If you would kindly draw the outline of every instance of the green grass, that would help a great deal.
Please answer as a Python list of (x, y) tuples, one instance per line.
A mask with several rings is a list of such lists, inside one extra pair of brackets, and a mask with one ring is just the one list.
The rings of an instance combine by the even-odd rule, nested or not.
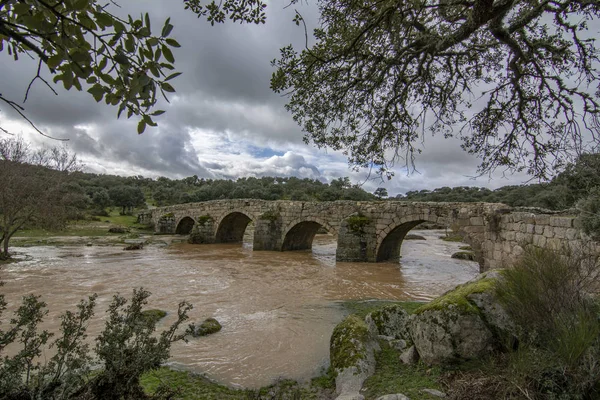
[(119, 225), (131, 227), (135, 227), (137, 225), (137, 215), (120, 215), (118, 211), (112, 210), (109, 217), (99, 217), (103, 221), (107, 221), (114, 225)]
[(98, 217), (101, 221), (91, 221), (83, 220), (71, 221), (65, 229), (57, 230), (31, 229), (20, 230), (13, 236), (16, 238), (20, 237), (43, 238), (58, 236), (87, 236), (91, 237), (118, 236), (122, 234), (108, 232), (108, 226), (118, 225), (128, 227), (141, 232), (153, 232), (145, 225), (137, 224), (137, 215), (120, 215), (119, 210), (115, 209), (110, 211), (110, 216), (106, 217), (102, 216)]
[(49, 231), (48, 230), (36, 229), (22, 230), (17, 232), (14, 236), (15, 238), (19, 237), (46, 238), (56, 236), (119, 236), (119, 234), (109, 233), (107, 228), (82, 225), (69, 225), (66, 229)]
[(150, 372), (142, 376), (140, 383), (146, 392), (150, 394), (154, 394), (161, 384), (171, 389), (175, 390), (178, 394), (173, 399), (184, 400), (193, 400), (197, 399), (208, 400), (248, 400), (250, 391), (234, 389), (213, 382), (204, 377), (186, 372), (173, 370), (164, 367), (154, 371)]
[(326, 374), (321, 377), (313, 379), (310, 385), (301, 385), (291, 380), (281, 380), (274, 384), (255, 390), (231, 388), (214, 382), (200, 375), (182, 371), (177, 371), (164, 367), (157, 370), (144, 374), (140, 382), (147, 394), (155, 394), (158, 388), (162, 385), (175, 391), (174, 400), (240, 400), (271, 399), (318, 400), (326, 398), (333, 398), (331, 395), (334, 389), (333, 379), (330, 374)]
[(385, 342), (381, 342), (381, 351), (376, 354), (377, 365), (374, 375), (368, 378), (363, 385), (363, 394), (367, 400), (375, 399), (383, 395), (397, 393), (401, 393), (413, 400), (428, 400), (437, 398), (421, 391), (421, 389), (428, 388), (433, 389), (442, 390), (438, 381), (441, 371), (439, 367), (429, 367), (422, 364), (418, 364), (414, 366), (405, 365), (399, 359), (399, 354), (397, 350), (393, 349)]

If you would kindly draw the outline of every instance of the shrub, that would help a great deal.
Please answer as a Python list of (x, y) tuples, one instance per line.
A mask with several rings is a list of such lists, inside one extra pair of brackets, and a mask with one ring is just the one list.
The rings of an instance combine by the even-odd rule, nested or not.
[[(116, 294), (108, 310), (108, 317), (104, 330), (96, 339), (95, 353), (103, 368), (92, 374), (92, 359), (86, 339), (86, 327), (93, 314), (97, 296), (93, 295), (80, 302), (75, 313), (68, 311), (61, 316), (60, 336), (50, 346), (56, 348), (56, 354), (44, 365), (38, 361), (43, 349), (53, 335), (45, 330), (40, 332), (38, 327), (47, 313), (46, 304), (33, 295), (25, 296), (22, 304), (17, 310), (6, 331), (0, 330), (0, 357), (6, 346), (17, 347), (15, 355), (0, 358), (0, 399), (141, 399), (149, 397), (144, 394), (139, 382), (142, 374), (158, 367), (168, 359), (171, 342), (183, 339), (183, 335), (176, 333), (179, 327), (187, 318), (191, 305), (185, 302), (180, 303), (177, 321), (157, 337), (154, 333), (156, 320), (149, 318), (141, 311), (151, 293), (141, 289), (133, 291), (131, 302)], [(0, 295), (0, 316), (6, 308), (5, 296)]]
[[(68, 398), (84, 384), (83, 378), (89, 373), (91, 359), (88, 354), (88, 345), (84, 343), (86, 336), (85, 329), (87, 322), (93, 314), (93, 309), (95, 305), (96, 295), (90, 296), (87, 301), (82, 300), (77, 307), (77, 313), (67, 312), (61, 316), (61, 336), (49, 345), (56, 348), (56, 353), (47, 364), (43, 365), (38, 361), (43, 349), (53, 334), (45, 330), (39, 332), (38, 327), (47, 313), (45, 303), (39, 300), (39, 296), (29, 295), (23, 298), (22, 305), (18, 308), (10, 322), (8, 331), (0, 331), (0, 355), (3, 349), (14, 342), (19, 343), (19, 349), (13, 357), (5, 356), (0, 362), (0, 391), (6, 399), (31, 398)], [(5, 310), (4, 298), (0, 294), (0, 312)]]
[(178, 320), (158, 337), (154, 335), (156, 321), (148, 318), (142, 311), (143, 306), (147, 304), (147, 298), (151, 295), (147, 290), (134, 290), (130, 305), (123, 296), (115, 295), (111, 304), (108, 309), (108, 317), (104, 330), (96, 339), (95, 352), (105, 368), (91, 381), (89, 389), (97, 399), (136, 399), (145, 397), (139, 382), (141, 375), (146, 372), (157, 368), (168, 359), (171, 342), (183, 339), (183, 335), (177, 335), (176, 332), (181, 323), (187, 319), (187, 311), (192, 307), (186, 302), (179, 303)]
[(581, 213), (581, 219), (584, 232), (596, 239), (600, 239), (600, 187), (594, 187), (587, 197), (578, 202), (577, 207)]
[(600, 325), (597, 292), (600, 281), (600, 265), (579, 251), (554, 251), (536, 248), (528, 248), (519, 262), (510, 269), (504, 271), (504, 278), (498, 282), (496, 290), (500, 301), (521, 330), (517, 334), (519, 342), (512, 364), (515, 374), (524, 378), (538, 394), (544, 398), (597, 398), (600, 381)]

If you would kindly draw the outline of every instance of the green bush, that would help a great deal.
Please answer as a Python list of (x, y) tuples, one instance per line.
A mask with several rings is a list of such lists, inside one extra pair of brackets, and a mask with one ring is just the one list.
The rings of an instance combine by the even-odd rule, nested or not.
[(560, 252), (536, 248), (528, 248), (519, 262), (510, 269), (506, 270), (497, 285), (498, 297), (508, 313), (518, 326), (518, 346), (511, 361), (511, 368), (514, 375), (510, 380), (525, 385), (536, 394), (535, 398), (569, 399), (574, 398), (598, 398), (600, 379), (600, 310), (596, 296), (600, 281), (600, 265), (583, 255), (582, 251), (566, 251)]
[(590, 192), (588, 196), (578, 202), (577, 207), (580, 211), (581, 219), (584, 232), (596, 239), (600, 239), (600, 187), (594, 187)]
[[(176, 333), (179, 327), (186, 319), (191, 306), (185, 302), (180, 303), (177, 321), (158, 336), (154, 335), (156, 321), (145, 317), (142, 309), (151, 293), (141, 289), (133, 291), (131, 302), (116, 294), (108, 310), (108, 317), (103, 332), (96, 338), (95, 355), (102, 368), (92, 373), (93, 360), (86, 342), (86, 328), (93, 315), (97, 296), (93, 295), (86, 300), (82, 300), (74, 313), (69, 311), (62, 315), (60, 334), (49, 346), (56, 349), (56, 353), (46, 364), (38, 361), (53, 334), (45, 330), (39, 331), (39, 325), (47, 313), (46, 304), (33, 295), (25, 296), (21, 305), (16, 311), (6, 331), (0, 330), (0, 399), (142, 399), (147, 398), (140, 385), (140, 377), (144, 373), (157, 368), (168, 359), (171, 342), (183, 339), (183, 335)], [(0, 294), (0, 316), (7, 306), (4, 296)], [(10, 345), (14, 355), (8, 356), (1, 354)]]

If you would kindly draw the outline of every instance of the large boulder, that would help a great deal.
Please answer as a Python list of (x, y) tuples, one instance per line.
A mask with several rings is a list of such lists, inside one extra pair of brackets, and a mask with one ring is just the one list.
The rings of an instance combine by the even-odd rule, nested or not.
[(359, 392), (366, 378), (373, 374), (375, 369), (375, 358), (374, 353), (378, 346), (366, 323), (362, 319), (355, 315), (351, 315), (336, 326), (331, 336), (330, 349), (330, 356), (331, 366), (336, 374), (336, 388), (337, 400), (360, 400), (364, 398)]
[(409, 314), (399, 305), (388, 305), (367, 315), (365, 321), (371, 333), (376, 336), (381, 335), (403, 340), (409, 343), (411, 342), (411, 336), (408, 328), (409, 326), (408, 322), (410, 318)]
[(504, 338), (511, 330), (512, 325), (508, 317), (495, 298), (495, 283), (499, 275), (495, 273), (485, 273), (473, 280), (457, 287), (429, 303), (417, 309), (410, 322), (410, 331), (412, 339), (421, 359), (428, 364), (439, 364), (478, 358), (500, 347), (505, 343)]

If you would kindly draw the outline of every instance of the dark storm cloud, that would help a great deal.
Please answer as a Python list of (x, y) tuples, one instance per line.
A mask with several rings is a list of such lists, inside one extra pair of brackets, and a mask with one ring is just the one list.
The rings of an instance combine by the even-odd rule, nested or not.
[[(259, 26), (232, 24), (212, 26), (183, 9), (183, 5), (164, 1), (129, 1), (123, 3), (120, 13), (137, 15), (144, 9), (152, 16), (153, 30), (158, 31), (168, 16), (175, 27), (173, 35), (183, 46), (175, 51), (177, 70), (184, 73), (174, 83), (178, 92), (171, 107), (164, 103), (160, 107), (168, 111), (159, 121), (159, 129), (149, 129), (141, 136), (135, 135), (135, 121), (116, 120), (116, 108), (97, 103), (87, 93), (74, 90), (67, 92), (56, 86), (59, 96), (55, 96), (41, 81), (37, 81), (25, 106), (29, 117), (45, 132), (58, 137), (69, 137), (71, 149), (86, 157), (99, 157), (108, 163), (119, 161), (164, 175), (212, 175), (201, 164), (191, 143), (190, 128), (232, 133), (241, 139), (256, 139), (259, 144), (274, 141), (284, 142), (290, 139), (299, 142), (302, 134), (281, 107), (285, 100), (269, 91), (269, 81), (272, 70), (268, 62), (276, 56), (280, 47), (293, 41), (292, 37), (302, 32), (291, 22), (293, 11), (277, 6), (270, 6), (268, 24)], [(0, 54), (3, 62), (3, 95), (18, 99), (22, 98), (29, 82), (35, 74), (37, 64), (31, 60), (22, 59), (13, 63), (6, 54)], [(43, 76), (51, 83), (51, 77), (47, 73)], [(16, 120), (15, 113), (8, 116)]]
[[(269, 61), (278, 56), (280, 48), (292, 43), (299, 49), (304, 45), (304, 30), (293, 23), (294, 8), (284, 8), (286, 3), (269, 2), (267, 24), (258, 26), (229, 23), (213, 26), (183, 8), (183, 2), (164, 0), (122, 0), (118, 13), (138, 15), (142, 12), (149, 11), (154, 32), (159, 32), (165, 19), (169, 16), (174, 27), (172, 36), (181, 43), (181, 48), (174, 49), (176, 70), (184, 74), (172, 82), (178, 92), (171, 96), (171, 105), (163, 101), (158, 108), (166, 110), (166, 114), (157, 118), (159, 128), (148, 128), (143, 135), (136, 135), (136, 120), (116, 119), (117, 108), (96, 103), (88, 93), (72, 90), (67, 92), (56, 86), (59, 96), (55, 95), (39, 81), (34, 85), (31, 97), (25, 105), (29, 116), (46, 132), (56, 136), (69, 138), (69, 147), (87, 161), (91, 170), (110, 173), (160, 175), (178, 177), (194, 175), (213, 178), (276, 175), (309, 177), (328, 180), (350, 175), (353, 182), (365, 182), (365, 189), (372, 191), (379, 186), (387, 187), (390, 193), (422, 188), (468, 184), (468, 175), (474, 175), (477, 161), (455, 145), (450, 145), (442, 138), (425, 138), (424, 153), (417, 158), (418, 173), (407, 177), (401, 167), (393, 181), (386, 182), (367, 180), (367, 171), (356, 172), (349, 170), (344, 156), (338, 152), (326, 152), (302, 145), (302, 132), (283, 107), (286, 99), (268, 89), (273, 70)], [(5, 52), (0, 54), (2, 94), (13, 99), (22, 99), (29, 81), (36, 75), (37, 63), (23, 57), (17, 62), (12, 61)], [(311, 29), (315, 27), (318, 15), (315, 3), (297, 5)], [(20, 121), (16, 115), (1, 107), (0, 120)], [(28, 134), (28, 139), (41, 142), (39, 135)], [(27, 131), (26, 124), (18, 128)]]

